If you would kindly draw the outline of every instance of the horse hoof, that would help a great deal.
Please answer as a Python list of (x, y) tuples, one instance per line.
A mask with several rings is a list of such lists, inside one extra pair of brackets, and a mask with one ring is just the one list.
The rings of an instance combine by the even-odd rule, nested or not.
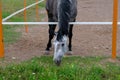
[(71, 51), (69, 51), (65, 54), (68, 55), (73, 55), (73, 52)]
[(44, 55), (49, 55), (51, 53), (47, 50), (46, 50)]

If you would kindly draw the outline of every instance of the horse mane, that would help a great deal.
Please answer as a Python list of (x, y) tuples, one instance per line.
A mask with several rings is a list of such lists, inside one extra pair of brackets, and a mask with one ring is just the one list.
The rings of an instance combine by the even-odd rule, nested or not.
[(67, 36), (68, 34), (68, 30), (70, 19), (71, 5), (71, 0), (57, 0), (59, 1), (58, 4), (58, 24), (59, 28), (57, 38), (58, 41), (61, 41), (64, 35)]

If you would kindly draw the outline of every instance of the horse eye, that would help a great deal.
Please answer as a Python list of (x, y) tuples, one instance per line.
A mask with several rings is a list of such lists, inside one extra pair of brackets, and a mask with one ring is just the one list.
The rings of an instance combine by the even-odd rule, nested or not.
[(62, 48), (64, 45), (65, 44), (62, 44)]

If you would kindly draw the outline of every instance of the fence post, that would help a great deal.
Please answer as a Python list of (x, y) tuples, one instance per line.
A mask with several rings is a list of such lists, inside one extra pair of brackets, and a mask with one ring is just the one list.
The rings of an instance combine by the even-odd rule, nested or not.
[[(37, 7), (39, 7), (37, 3), (36, 8), (36, 21), (40, 20), (39, 19), (39, 8)], [(35, 1), (38, 2), (38, 0)]]
[(4, 57), (4, 48), (3, 37), (2, 24), (2, 1), (0, 0), (0, 58)]
[[(27, 19), (26, 8), (24, 11), (24, 20), (26, 23)], [(25, 24), (25, 28), (26, 34), (28, 31), (28, 26), (29, 25)], [(24, 0), (24, 9), (26, 6), (26, 0)]]
[(113, 18), (112, 31), (112, 59), (116, 59), (117, 47), (117, 34), (118, 20), (118, 0), (114, 0), (113, 3)]

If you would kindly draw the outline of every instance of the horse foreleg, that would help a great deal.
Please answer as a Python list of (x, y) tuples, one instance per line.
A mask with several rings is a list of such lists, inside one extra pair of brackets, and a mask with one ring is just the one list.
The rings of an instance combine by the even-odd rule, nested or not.
[[(68, 37), (69, 37), (69, 41), (68, 48), (69, 52), (73, 51), (72, 50), (72, 40), (73, 32), (72, 34), (73, 26), (74, 25), (70, 25)], [(72, 53), (68, 53), (70, 54)]]
[(51, 41), (53, 38), (55, 34), (55, 31), (56, 25), (49, 25), (49, 38), (47, 46), (46, 51), (49, 51), (52, 45)]

